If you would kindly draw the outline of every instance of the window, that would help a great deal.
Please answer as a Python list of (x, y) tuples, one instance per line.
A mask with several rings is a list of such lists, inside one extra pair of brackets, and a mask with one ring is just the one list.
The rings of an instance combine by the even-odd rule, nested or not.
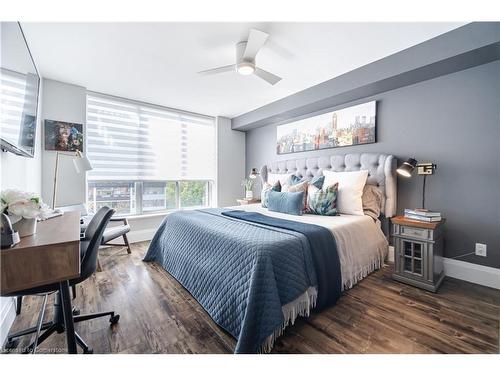
[(214, 118), (183, 112), (93, 93), (87, 93), (87, 155), (92, 162), (93, 170), (88, 173), (88, 209), (94, 212), (105, 205), (114, 208), (120, 215), (137, 215), (185, 208), (206, 207), (211, 206), (215, 169), (216, 132)]

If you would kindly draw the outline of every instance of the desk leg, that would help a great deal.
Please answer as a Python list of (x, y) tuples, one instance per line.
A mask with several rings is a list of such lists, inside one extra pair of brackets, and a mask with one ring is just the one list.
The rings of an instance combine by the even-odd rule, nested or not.
[(61, 297), (61, 302), (63, 311), (64, 323), (67, 338), (68, 354), (76, 354), (77, 352), (75, 333), (74, 328), (74, 324), (72, 312), (72, 308), (70, 294), (69, 282), (67, 280), (60, 282), (59, 286)]

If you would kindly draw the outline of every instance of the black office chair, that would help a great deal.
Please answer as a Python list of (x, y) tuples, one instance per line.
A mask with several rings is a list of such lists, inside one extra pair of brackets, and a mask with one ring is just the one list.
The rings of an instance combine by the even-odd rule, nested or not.
[[(104, 231), (111, 217), (114, 213), (114, 210), (108, 207), (102, 207), (94, 216), (86, 229), (85, 236), (80, 243), (81, 271), (80, 277), (69, 281), (71, 287), (84, 281), (96, 272), (98, 251), (101, 244)], [(22, 351), (25, 352), (30, 352), (50, 336), (53, 332), (62, 333), (65, 331), (63, 314), (60, 293), (58, 292), (59, 288), (59, 283), (46, 285), (5, 295), (6, 296), (22, 296), (57, 292), (54, 304), (54, 313), (52, 321), (41, 325), (42, 332), (38, 338)], [(109, 315), (111, 325), (116, 324), (119, 320), (120, 316), (113, 311), (82, 315), (73, 313), (73, 319), (75, 323)], [(8, 335), (6, 348), (14, 348), (16, 345), (14, 339), (21, 336), (34, 333), (38, 331), (38, 327), (33, 327)], [(93, 351), (75, 331), (75, 336), (77, 344), (82, 348), (84, 353), (92, 353)]]

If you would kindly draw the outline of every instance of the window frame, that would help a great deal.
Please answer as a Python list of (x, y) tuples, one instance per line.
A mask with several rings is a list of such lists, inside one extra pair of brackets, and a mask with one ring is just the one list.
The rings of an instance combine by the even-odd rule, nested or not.
[[(97, 183), (101, 182), (106, 183), (126, 183), (134, 185), (135, 195), (135, 212), (123, 213), (118, 214), (119, 217), (140, 216), (144, 216), (162, 214), (166, 214), (181, 210), (200, 209), (213, 207), (213, 196), (215, 181), (211, 180), (196, 180), (192, 179), (180, 180), (105, 180), (90, 180), (86, 179), (86, 205), (89, 210), (89, 183)], [(150, 183), (148, 182), (165, 183), (175, 183), (175, 208), (152, 210), (148, 210), (144, 211), (143, 206), (143, 189), (144, 183)], [(180, 184), (183, 182), (203, 182), (206, 184), (205, 191), (205, 195), (207, 199), (207, 205), (182, 207), (181, 203)]]

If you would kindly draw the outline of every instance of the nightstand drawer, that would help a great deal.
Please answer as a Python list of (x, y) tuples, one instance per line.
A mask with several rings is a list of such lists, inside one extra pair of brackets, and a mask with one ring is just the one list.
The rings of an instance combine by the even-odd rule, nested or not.
[(395, 224), (397, 225), (393, 225), (393, 235), (423, 240), (434, 240), (434, 231), (429, 229), (413, 227), (409, 226), (401, 225)]
[(432, 234), (430, 230), (421, 228), (409, 227), (405, 226), (401, 226), (400, 231), (400, 235), (406, 236), (409, 237), (417, 238), (425, 240), (430, 239), (432, 238)]

